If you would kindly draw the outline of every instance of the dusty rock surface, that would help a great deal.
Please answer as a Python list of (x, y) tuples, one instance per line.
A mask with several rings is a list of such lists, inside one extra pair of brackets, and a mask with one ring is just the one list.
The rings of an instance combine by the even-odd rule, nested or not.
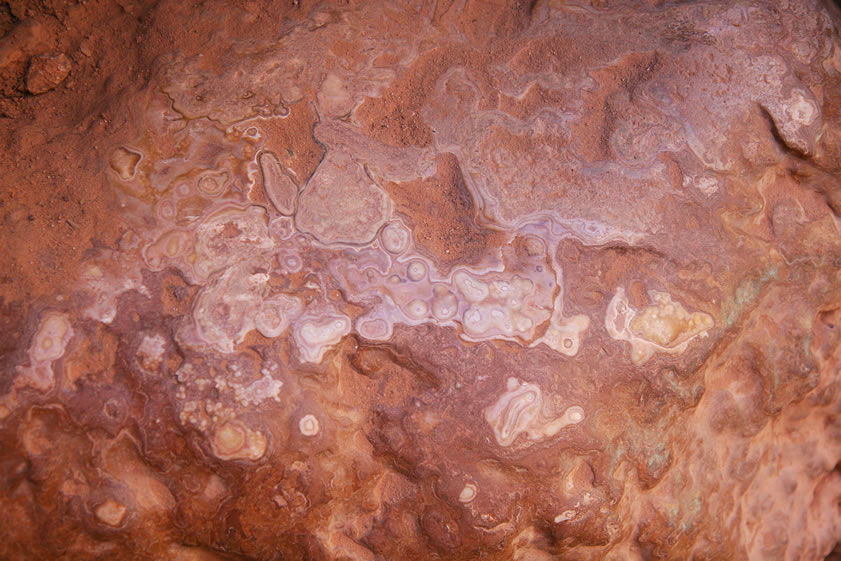
[(841, 533), (841, 15), (835, 4), (813, 0), (670, 2), (444, 0), (409, 2), (132, 1), (36, 2), (0, 2), (0, 559), (343, 560), (817, 560), (832, 555)]
[(71, 68), (71, 63), (67, 56), (62, 53), (47, 55), (40, 55), (32, 58), (27, 72), (26, 81), (26, 88), (29, 93), (36, 95), (45, 93), (54, 89), (66, 79), (70, 72)]

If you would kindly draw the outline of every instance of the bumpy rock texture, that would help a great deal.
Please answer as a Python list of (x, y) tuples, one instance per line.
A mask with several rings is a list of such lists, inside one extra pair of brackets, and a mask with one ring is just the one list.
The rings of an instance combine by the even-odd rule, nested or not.
[(653, 559), (810, 560), (826, 558), (841, 537), (841, 94), (841, 12), (816, 0), (669, 2), (643, 1), (189, 2), (0, 2), (0, 153), (3, 268), (0, 281), (0, 559), (644, 560)]

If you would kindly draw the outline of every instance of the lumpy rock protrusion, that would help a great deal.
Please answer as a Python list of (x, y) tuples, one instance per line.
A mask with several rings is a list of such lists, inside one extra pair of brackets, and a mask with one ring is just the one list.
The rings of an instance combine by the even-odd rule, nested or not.
[(631, 359), (634, 364), (640, 365), (646, 362), (657, 352), (672, 354), (683, 353), (694, 338), (706, 336), (707, 331), (713, 327), (714, 321), (710, 315), (702, 312), (688, 313), (680, 303), (673, 301), (670, 294), (657, 291), (650, 291), (651, 304), (639, 312), (630, 307), (624, 289), (619, 287), (610, 302), (605, 317), (605, 328), (612, 338), (629, 342), (631, 346)]
[(484, 410), (485, 419), (492, 429), (497, 443), (504, 448), (514, 444), (518, 437), (522, 434), (530, 441), (537, 441), (552, 437), (568, 426), (578, 424), (584, 420), (584, 410), (578, 406), (573, 406), (566, 409), (563, 414), (553, 419), (546, 417), (543, 393), (539, 385), (526, 383), (514, 377), (510, 377), (506, 383), (506, 391), (491, 405)]
[(351, 331), (351, 321), (347, 316), (334, 313), (327, 313), (319, 316), (305, 316), (295, 324), (294, 335), (299, 355), (302, 361), (306, 363), (320, 363), (325, 353), (332, 347), (339, 343), (343, 337)]

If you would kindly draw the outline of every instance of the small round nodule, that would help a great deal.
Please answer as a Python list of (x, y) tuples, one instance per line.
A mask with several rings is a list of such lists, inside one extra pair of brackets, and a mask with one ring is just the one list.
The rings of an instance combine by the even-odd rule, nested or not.
[(407, 308), (407, 315), (414, 319), (421, 319), (426, 317), (429, 311), (429, 306), (425, 301), (418, 299), (413, 299), (409, 304)]
[(478, 493), (478, 489), (476, 485), (472, 483), (467, 483), (462, 490), (458, 498), (461, 503), (468, 503), (474, 500)]
[(383, 247), (389, 252), (393, 254), (398, 254), (402, 253), (408, 248), (410, 239), (409, 231), (399, 222), (391, 222), (382, 229), (380, 236)]
[(308, 414), (300, 419), (299, 424), (299, 429), (301, 433), (305, 436), (314, 436), (318, 434), (320, 430), (320, 424), (318, 420), (313, 414)]
[(584, 411), (581, 407), (577, 406), (572, 406), (567, 410), (566, 415), (568, 420), (572, 423), (579, 423), (584, 420)]
[(418, 260), (414, 260), (409, 263), (407, 270), (407, 275), (410, 280), (414, 282), (420, 281), (426, 275), (427, 269), (426, 265), (422, 261)]
[(239, 422), (227, 422), (216, 430), (213, 442), (215, 450), (220, 455), (227, 456), (232, 455), (239, 451), (246, 445), (247, 437), (244, 427)]
[(200, 177), (197, 182), (197, 188), (199, 192), (209, 197), (215, 198), (222, 195), (226, 189), (229, 178), (227, 172), (216, 172), (208, 173)]
[(262, 136), (261, 131), (256, 127), (252, 126), (248, 127), (243, 133), (241, 137), (254, 140), (259, 140)]
[(379, 318), (364, 318), (364, 320), (357, 323), (357, 332), (365, 338), (376, 340), (383, 340), (389, 338), (392, 332), (392, 326), (386, 320)]
[(452, 319), (458, 311), (458, 298), (443, 285), (438, 285), (433, 289), (434, 297), (432, 301), (431, 310), (434, 317), (440, 321), (444, 321)]

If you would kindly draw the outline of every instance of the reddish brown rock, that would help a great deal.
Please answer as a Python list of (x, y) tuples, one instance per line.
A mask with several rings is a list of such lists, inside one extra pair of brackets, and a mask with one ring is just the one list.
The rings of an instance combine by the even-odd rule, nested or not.
[(64, 81), (70, 73), (71, 67), (71, 63), (68, 57), (63, 53), (48, 55), (41, 55), (34, 57), (30, 60), (29, 66), (26, 77), (26, 87), (28, 92), (34, 95), (42, 94), (54, 89)]
[(0, 227), (0, 559), (594, 560), (705, 559), (808, 561), (837, 557), (841, 538), (841, 276), (841, 11), (819, 0), (670, 2), (278, 2), (122, 2), (118, 3), (11, 2), (0, 10)]

